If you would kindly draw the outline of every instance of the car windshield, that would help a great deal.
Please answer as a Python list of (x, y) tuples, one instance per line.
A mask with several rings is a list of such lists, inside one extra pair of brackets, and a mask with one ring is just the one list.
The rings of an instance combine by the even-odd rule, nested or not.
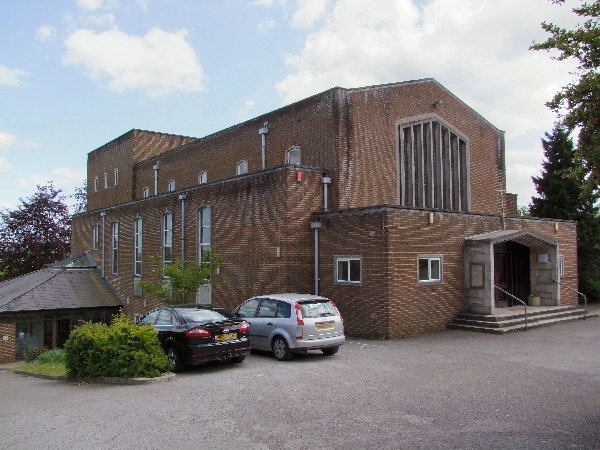
[(202, 323), (203, 322), (216, 322), (226, 320), (229, 318), (219, 312), (212, 310), (208, 309), (196, 308), (177, 308), (176, 311), (183, 317), (186, 322)]
[(337, 315), (337, 311), (330, 301), (326, 300), (320, 301), (300, 302), (300, 306), (303, 318), (316, 318)]

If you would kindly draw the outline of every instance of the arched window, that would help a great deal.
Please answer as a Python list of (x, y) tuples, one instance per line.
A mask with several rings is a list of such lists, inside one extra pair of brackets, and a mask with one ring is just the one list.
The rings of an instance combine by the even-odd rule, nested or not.
[(248, 173), (248, 161), (246, 160), (241, 160), (237, 165), (236, 170), (236, 174), (238, 175), (242, 175)]
[(287, 150), (286, 153), (285, 163), (289, 165), (300, 165), (301, 163), (301, 151), (299, 146), (294, 146)]
[(173, 218), (172, 213), (167, 213), (163, 215), (162, 234), (162, 242), (163, 250), (162, 254), (164, 263), (169, 264), (173, 262), (172, 244), (173, 242)]

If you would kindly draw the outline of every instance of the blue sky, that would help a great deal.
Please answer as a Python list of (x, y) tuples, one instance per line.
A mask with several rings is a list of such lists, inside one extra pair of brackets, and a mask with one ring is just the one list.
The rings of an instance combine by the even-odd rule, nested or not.
[(570, 0), (560, 7), (547, 0), (221, 0), (0, 0), (0, 208), (15, 208), (21, 199), (34, 193), (37, 185), (51, 180), (69, 196), (85, 178), (87, 153), (134, 128), (198, 137), (206, 135), (335, 86), (348, 88), (431, 77), (438, 81), (506, 133), (508, 191), (519, 194), (519, 205), (527, 204), (535, 193), (530, 176), (539, 174), (543, 155), (540, 140), (552, 128), (556, 117), (544, 105), (560, 87), (573, 79), (574, 63), (553, 61), (547, 53), (527, 50), (533, 41), (546, 40), (539, 24), (545, 20), (572, 27), (577, 21), (571, 10), (581, 2)]

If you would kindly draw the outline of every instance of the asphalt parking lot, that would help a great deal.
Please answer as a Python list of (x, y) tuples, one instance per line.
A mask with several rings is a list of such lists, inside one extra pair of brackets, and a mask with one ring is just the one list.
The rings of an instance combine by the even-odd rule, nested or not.
[(327, 357), (316, 351), (281, 363), (267, 354), (252, 354), (241, 364), (214, 364), (184, 372), (168, 382), (142, 385), (81, 384), (35, 378), (2, 371), (0, 375), (0, 447), (8, 449), (78, 448), (111, 449), (193, 448), (306, 449), (324, 448), (355, 449), (495, 448), (508, 449), (600, 449), (600, 319), (596, 318), (500, 336), (451, 330), (397, 341), (369, 341), (349, 339), (336, 356)]

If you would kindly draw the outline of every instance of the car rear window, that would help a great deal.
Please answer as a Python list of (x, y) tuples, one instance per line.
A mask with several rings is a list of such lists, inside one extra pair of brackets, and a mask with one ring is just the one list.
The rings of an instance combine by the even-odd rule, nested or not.
[(316, 318), (330, 316), (338, 314), (335, 308), (329, 300), (320, 301), (300, 302), (300, 306), (303, 318)]
[(216, 311), (208, 309), (190, 308), (178, 308), (177, 311), (184, 319), (187, 322), (210, 322), (226, 320), (227, 318), (226, 316)]

